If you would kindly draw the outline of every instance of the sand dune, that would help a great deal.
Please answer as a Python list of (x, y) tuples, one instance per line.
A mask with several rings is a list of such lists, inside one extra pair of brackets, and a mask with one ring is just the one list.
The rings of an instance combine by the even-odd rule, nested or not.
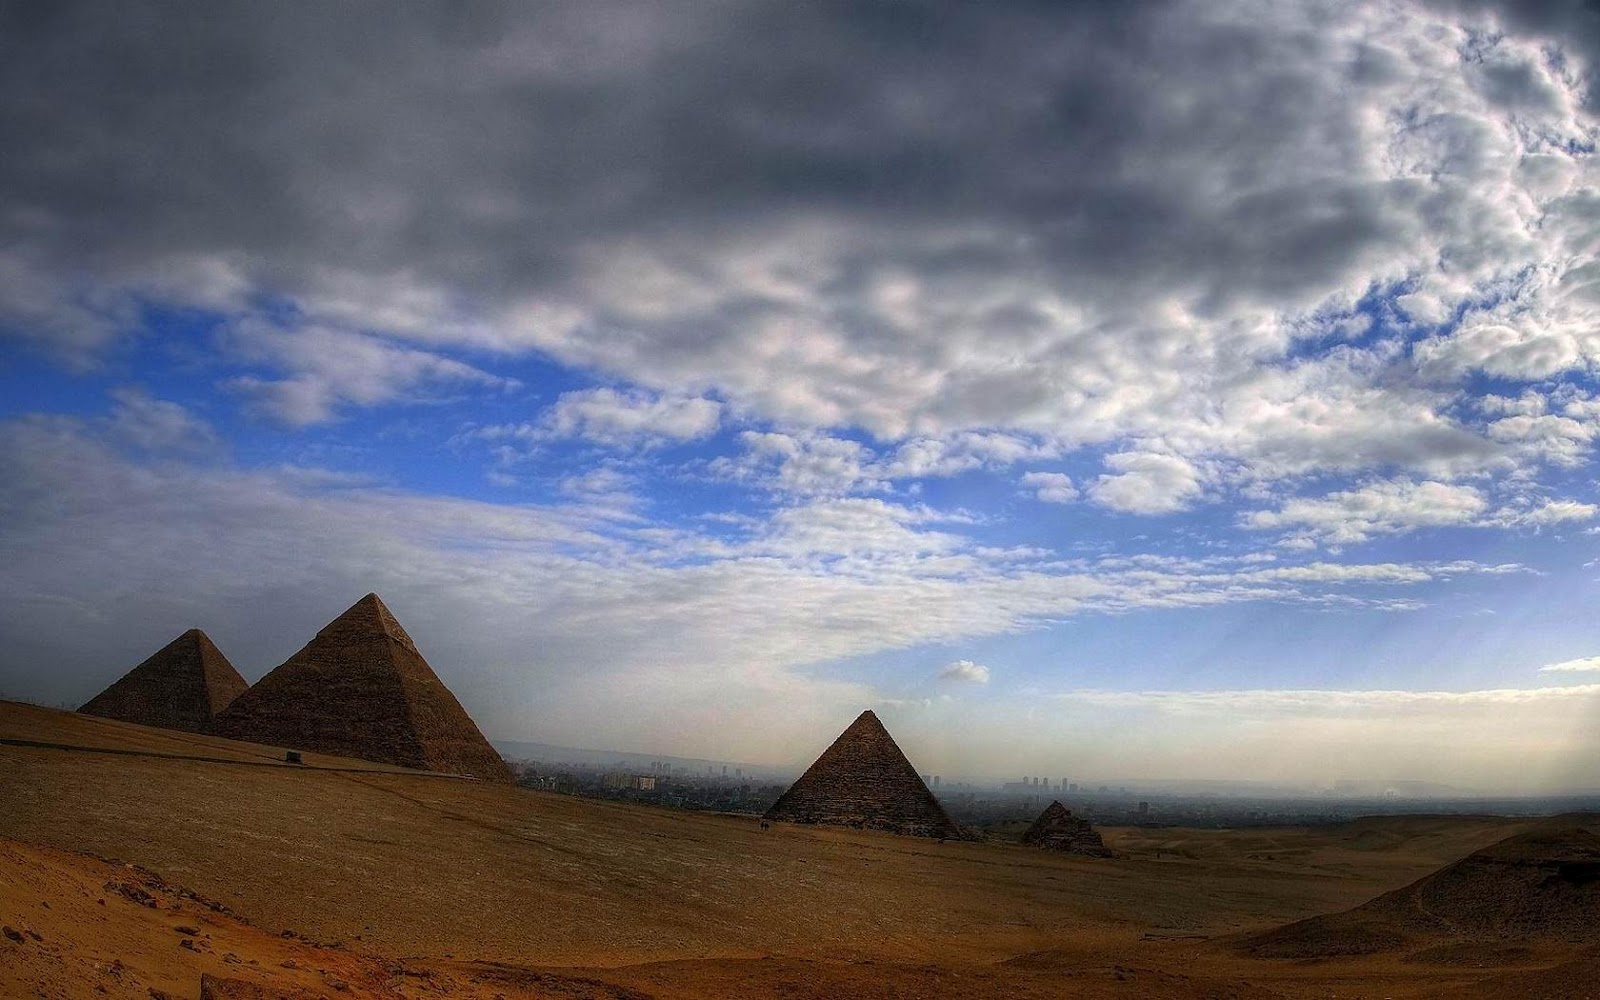
[[(944, 843), (870, 832), (779, 824), (764, 832), (754, 818), (697, 814), (578, 799), (308, 755), (309, 767), (281, 765), (269, 749), (0, 703), (0, 773), (5, 773), (0, 920), (24, 936), (0, 940), (0, 995), (76, 997), (104, 985), (112, 996), (197, 997), (201, 972), (336, 996), (674, 997), (1397, 996), (1449, 995), (1494, 982), (1580, 981), (1590, 945), (1531, 929), (1532, 938), (1479, 964), (1441, 952), (1420, 958), (1381, 949), (1305, 963), (1240, 951), (1243, 938), (1320, 915), (1347, 912), (1529, 828), (1526, 823), (1488, 817), (1375, 819), (1333, 828), (1232, 831), (1106, 829), (1118, 860), (1086, 860), (998, 844)], [(156, 897), (155, 910), (107, 884), (122, 882)]]

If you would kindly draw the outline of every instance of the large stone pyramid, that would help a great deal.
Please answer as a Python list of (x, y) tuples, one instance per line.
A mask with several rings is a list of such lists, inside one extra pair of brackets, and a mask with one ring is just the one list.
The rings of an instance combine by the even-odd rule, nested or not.
[(1100, 834), (1094, 830), (1088, 820), (1076, 816), (1059, 801), (1053, 801), (1022, 836), (1022, 844), (1045, 849), (1098, 857), (1112, 857), (1115, 853), (1105, 847)]
[(209, 731), (215, 717), (249, 687), (224, 655), (202, 630), (190, 629), (135, 667), (78, 710), (83, 713), (130, 722), (197, 733)]
[(873, 712), (863, 712), (765, 814), (767, 819), (866, 828), (924, 837), (963, 838), (967, 835), (948, 816)]
[(217, 718), (213, 732), (230, 738), (495, 780), (511, 780), (511, 772), (376, 594), (369, 594), (321, 630), (312, 641), (254, 685)]

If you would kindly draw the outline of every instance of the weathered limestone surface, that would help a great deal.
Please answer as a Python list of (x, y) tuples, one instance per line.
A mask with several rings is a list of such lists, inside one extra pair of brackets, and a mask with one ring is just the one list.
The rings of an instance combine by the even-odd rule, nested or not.
[(1101, 857), (1111, 857), (1115, 854), (1104, 845), (1100, 834), (1094, 830), (1088, 820), (1075, 816), (1060, 801), (1053, 801), (1023, 835), (1022, 842), (1027, 845), (1050, 850)]
[(83, 713), (140, 724), (199, 733), (208, 731), (217, 715), (249, 687), (225, 656), (200, 629), (190, 629), (135, 667), (78, 710)]
[(438, 678), (411, 639), (376, 594), (369, 594), (324, 628), (307, 645), (257, 683), (217, 718), (213, 731), (224, 737), (424, 769), (471, 775), (490, 780), (511, 781), (511, 772), (446, 686)]
[(948, 816), (873, 712), (866, 711), (841, 735), (766, 813), (766, 819), (873, 829), (914, 836), (963, 839), (968, 835)]

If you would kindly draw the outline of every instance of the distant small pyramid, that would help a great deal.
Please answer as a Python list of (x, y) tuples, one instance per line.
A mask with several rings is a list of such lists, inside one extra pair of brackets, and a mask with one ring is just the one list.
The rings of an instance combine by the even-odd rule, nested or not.
[(764, 815), (766, 819), (881, 830), (915, 836), (965, 839), (968, 835), (948, 816), (874, 713), (870, 710), (862, 713)]
[(78, 710), (82, 713), (151, 726), (198, 733), (208, 731), (215, 717), (249, 687), (224, 655), (202, 630), (190, 629), (132, 669)]
[(1115, 854), (1104, 845), (1100, 834), (1094, 830), (1088, 820), (1075, 816), (1058, 799), (1044, 810), (1022, 837), (1023, 844), (1044, 849), (1100, 857), (1111, 857)]
[(511, 771), (425, 660), (409, 636), (376, 594), (369, 594), (318, 632), (312, 641), (254, 685), (217, 718), (213, 732), (229, 738), (443, 772), (467, 774), (490, 780), (511, 781)]

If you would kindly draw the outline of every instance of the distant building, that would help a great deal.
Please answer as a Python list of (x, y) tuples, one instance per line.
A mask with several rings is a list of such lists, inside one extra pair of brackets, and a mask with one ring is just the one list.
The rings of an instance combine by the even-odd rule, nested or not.
[(654, 791), (656, 788), (656, 777), (647, 775), (634, 776), (631, 787), (637, 790), (648, 791)]
[(1137, 808), (1138, 814), (1142, 817), (1147, 817), (1149, 813), (1149, 801), (1140, 801)]
[(941, 781), (941, 777), (938, 775), (934, 775), (932, 781), (932, 787), (936, 789), (940, 788)]
[(1078, 792), (1079, 788), (1078, 784), (1072, 782), (1067, 788), (1068, 791), (1074, 793)]

